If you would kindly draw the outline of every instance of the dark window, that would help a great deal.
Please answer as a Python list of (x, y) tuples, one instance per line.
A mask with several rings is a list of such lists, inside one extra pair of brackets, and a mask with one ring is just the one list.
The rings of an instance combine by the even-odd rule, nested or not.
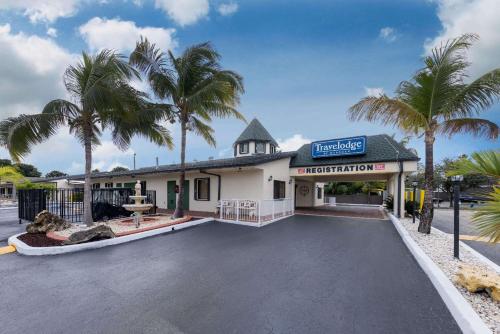
[(195, 179), (194, 190), (194, 199), (200, 201), (209, 201), (210, 199), (210, 178), (197, 178)]
[(109, 182), (105, 183), (105, 188), (113, 188), (113, 183), (112, 182)]
[(121, 188), (122, 187), (122, 183), (116, 183), (115, 187), (117, 188)]
[(255, 147), (255, 153), (265, 153), (266, 149), (266, 143), (262, 142), (256, 142)]
[(93, 184), (92, 185), (92, 189), (100, 189), (100, 183), (95, 183)]
[(241, 154), (245, 154), (249, 153), (249, 143), (247, 142), (245, 143), (240, 143), (239, 146), (239, 153)]
[(317, 188), (317, 199), (322, 199), (322, 188), (318, 187)]
[(271, 154), (276, 152), (276, 147), (275, 146), (271, 144), (270, 147), (270, 152)]
[(274, 183), (274, 199), (281, 199), (285, 198), (285, 193), (286, 183), (283, 181), (279, 181), (275, 180)]

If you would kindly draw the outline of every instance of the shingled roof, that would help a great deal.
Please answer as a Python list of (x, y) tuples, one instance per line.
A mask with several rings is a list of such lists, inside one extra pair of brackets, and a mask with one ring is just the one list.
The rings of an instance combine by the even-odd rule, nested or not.
[[(252, 166), (277, 160), (287, 158), (293, 157), (296, 152), (279, 152), (272, 154), (261, 154), (224, 159), (210, 160), (186, 163), (186, 170), (202, 170), (239, 167)], [(157, 167), (147, 167), (128, 171), (92, 173), (91, 178), (106, 178), (113, 177), (150, 174), (161, 173), (172, 173), (180, 171), (180, 164), (172, 164), (170, 165), (161, 165)], [(70, 180), (84, 180), (84, 174), (66, 177)]]
[(417, 161), (419, 160), (418, 156), (393, 139), (393, 138), (385, 134), (368, 136), (367, 135), (366, 154), (353, 156), (322, 158), (313, 159), (311, 156), (311, 144), (305, 144), (298, 150), (296, 156), (291, 160), (290, 167), (299, 167), (325, 165), (351, 164), (358, 163), (381, 162), (388, 162), (403, 161)]
[(234, 143), (237, 144), (242, 142), (255, 141), (265, 142), (269, 142), (276, 146), (278, 146), (277, 142), (274, 139), (259, 121), (255, 117), (240, 135)]

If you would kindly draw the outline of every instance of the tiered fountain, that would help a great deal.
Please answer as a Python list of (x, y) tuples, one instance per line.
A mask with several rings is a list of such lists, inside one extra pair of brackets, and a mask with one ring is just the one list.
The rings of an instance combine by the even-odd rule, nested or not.
[(150, 210), (153, 204), (142, 203), (148, 197), (141, 195), (141, 184), (139, 179), (135, 186), (135, 195), (130, 196), (128, 197), (136, 202), (133, 204), (124, 204), (123, 207), (128, 211), (133, 211), (134, 222), (137, 228), (139, 227), (142, 220), (142, 216), (144, 211)]

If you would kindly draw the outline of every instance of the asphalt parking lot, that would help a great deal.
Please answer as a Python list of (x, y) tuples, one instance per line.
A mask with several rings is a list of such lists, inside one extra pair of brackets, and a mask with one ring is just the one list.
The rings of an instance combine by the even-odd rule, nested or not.
[(7, 239), (11, 236), (18, 233), (25, 231), (26, 224), (19, 224), (17, 207), (12, 208), (0, 208), (0, 246), (6, 245)]
[(177, 232), (101, 249), (48, 257), (27, 257), (16, 254), (3, 255), (0, 261), (1, 290), (0, 323), (1, 333), (460, 333), (459, 328), (431, 283), (404, 245), (391, 223), (386, 220), (364, 220), (360, 218), (322, 217), (297, 215), (261, 228), (247, 227), (222, 223), (208, 223)]

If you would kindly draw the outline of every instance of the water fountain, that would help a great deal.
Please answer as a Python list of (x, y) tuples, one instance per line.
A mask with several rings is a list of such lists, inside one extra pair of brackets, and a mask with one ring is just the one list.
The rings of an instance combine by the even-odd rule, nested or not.
[(141, 203), (148, 197), (141, 195), (141, 184), (139, 180), (138, 180), (135, 186), (135, 195), (129, 196), (130, 199), (134, 200), (135, 204), (124, 204), (123, 206), (127, 211), (131, 211), (133, 212), (132, 216), (134, 217), (134, 222), (137, 228), (139, 227), (142, 219), (142, 215), (144, 211), (148, 211), (154, 205), (152, 204)]

